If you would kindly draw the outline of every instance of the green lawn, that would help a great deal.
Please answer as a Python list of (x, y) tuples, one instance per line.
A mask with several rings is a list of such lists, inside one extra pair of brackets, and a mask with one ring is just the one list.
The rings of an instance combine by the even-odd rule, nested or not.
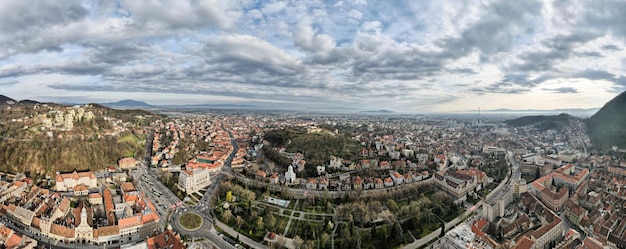
[(140, 142), (140, 138), (139, 138), (131, 133), (128, 134), (124, 136), (118, 138), (118, 143), (128, 142), (136, 144), (139, 140)]
[(179, 222), (182, 227), (191, 230), (196, 229), (202, 226), (203, 220), (202, 222), (202, 217), (194, 213), (183, 213), (179, 219)]
[(284, 231), (289, 219), (284, 217), (280, 217), (276, 219), (278, 220), (277, 221), (275, 227), (274, 232), (278, 234), (282, 234)]

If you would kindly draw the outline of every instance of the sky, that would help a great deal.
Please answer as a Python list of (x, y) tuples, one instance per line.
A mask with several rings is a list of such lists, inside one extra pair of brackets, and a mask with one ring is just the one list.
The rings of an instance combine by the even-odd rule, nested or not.
[(133, 99), (156, 105), (201, 104), (236, 104), (303, 109), (372, 110), (386, 109), (401, 112), (461, 112), (466, 110), (593, 108), (599, 107), (626, 89), (626, 1), (580, 0), (513, 1), (509, 0), (414, 0), (264, 1), (233, 0), (57, 1), (0, 1), (0, 93), (13, 98), (72, 103), (105, 102)]

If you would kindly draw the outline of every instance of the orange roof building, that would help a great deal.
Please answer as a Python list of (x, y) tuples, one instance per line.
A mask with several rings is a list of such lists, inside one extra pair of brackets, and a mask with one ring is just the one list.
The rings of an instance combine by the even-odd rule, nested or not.
[(181, 240), (180, 236), (174, 234), (170, 229), (166, 231), (153, 237), (148, 238), (146, 242), (149, 249), (185, 249), (185, 246)]
[(97, 180), (95, 174), (91, 171), (82, 172), (78, 172), (75, 170), (71, 173), (62, 173), (64, 174), (58, 173), (56, 175), (56, 191), (67, 191), (72, 190), (78, 185), (82, 184), (86, 186), (90, 189), (97, 188)]

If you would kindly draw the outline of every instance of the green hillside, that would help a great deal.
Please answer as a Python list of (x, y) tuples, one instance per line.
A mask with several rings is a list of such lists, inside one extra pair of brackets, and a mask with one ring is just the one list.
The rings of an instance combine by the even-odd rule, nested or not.
[(604, 147), (617, 146), (622, 147), (626, 147), (626, 92), (624, 92), (607, 103), (595, 114), (587, 122), (590, 139), (595, 146)]

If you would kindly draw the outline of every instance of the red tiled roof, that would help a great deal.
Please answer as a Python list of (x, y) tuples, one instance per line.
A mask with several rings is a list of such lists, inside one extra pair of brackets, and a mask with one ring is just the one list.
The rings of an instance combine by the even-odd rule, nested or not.
[(153, 237), (148, 238), (146, 242), (149, 249), (160, 249), (164, 248), (173, 249), (182, 249), (186, 248), (181, 240), (179, 236), (174, 235), (170, 229), (166, 231)]
[(472, 232), (477, 236), (480, 237), (484, 236), (485, 234), (483, 231), (484, 227), (488, 225), (489, 223), (489, 221), (483, 218), (475, 221), (474, 221), (471, 227)]
[(534, 245), (534, 241), (530, 240), (528, 237), (524, 236), (517, 241), (517, 245), (513, 248), (516, 249), (530, 249)]

